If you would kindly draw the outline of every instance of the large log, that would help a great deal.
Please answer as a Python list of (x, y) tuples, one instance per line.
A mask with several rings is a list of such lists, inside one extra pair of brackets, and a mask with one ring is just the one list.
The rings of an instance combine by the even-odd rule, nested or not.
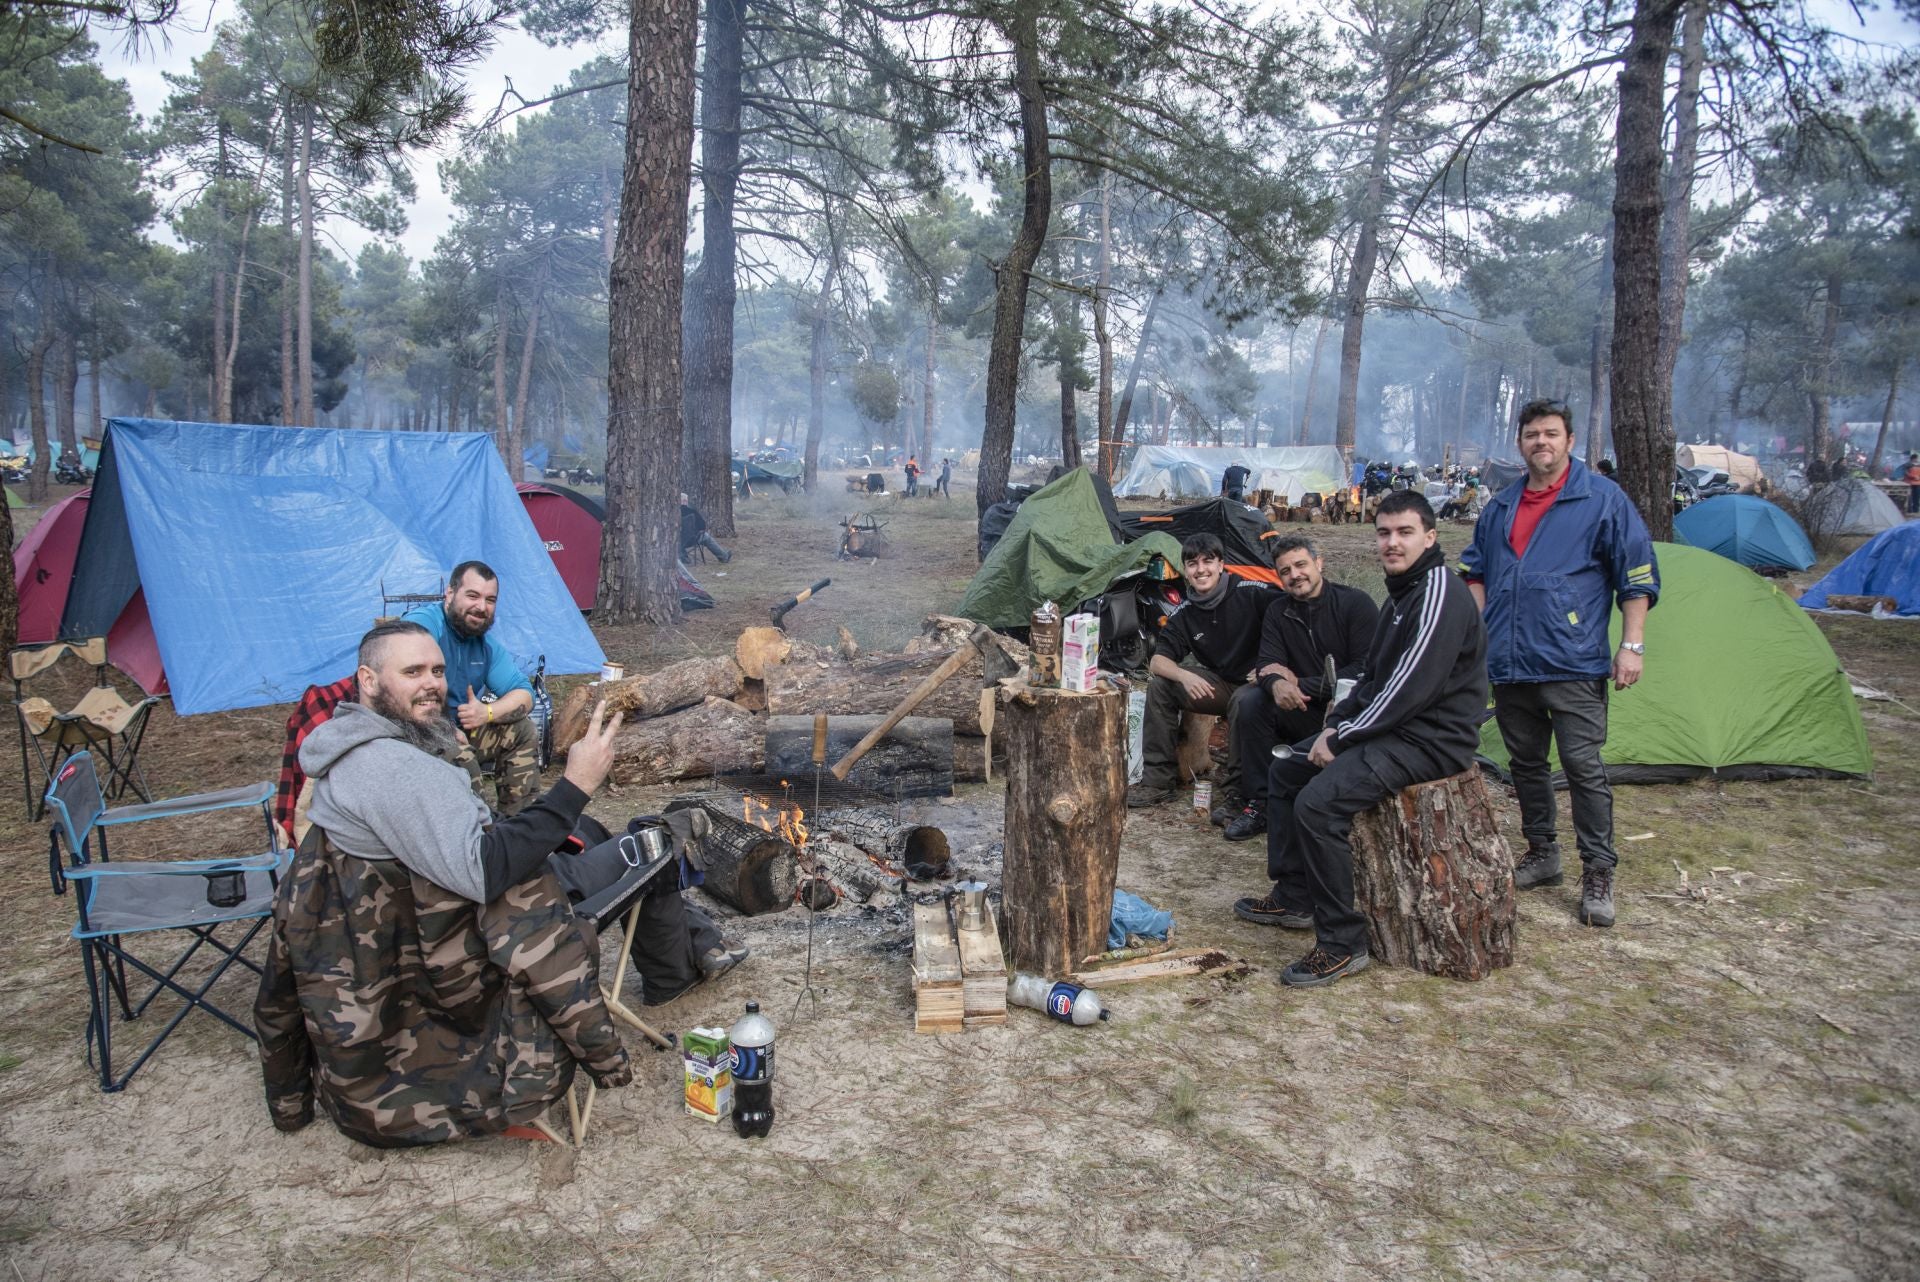
[[(864, 657), (853, 662), (807, 663), (793, 661), (766, 668), (767, 709), (771, 716), (884, 716), (947, 658), (951, 651), (933, 651), (917, 655), (881, 654)], [(915, 708), (916, 715), (950, 719), (956, 734), (977, 735), (991, 733), (991, 713), (982, 718), (982, 665), (977, 655)]]
[(1088, 694), (1032, 687), (1011, 695), (1000, 717), (1007, 744), (1003, 890), (1008, 961), (1017, 970), (1058, 979), (1080, 969), (1083, 959), (1104, 950), (1111, 913), (1121, 835), (1126, 812), (1125, 695), (1111, 688)]
[(954, 739), (953, 760), (953, 777), (956, 783), (973, 783), (990, 781), (992, 777), (992, 745), (989, 739), (982, 737), (956, 735)]
[[(955, 776), (953, 723), (942, 718), (906, 717), (856, 762), (845, 782), (886, 798), (951, 796)], [(764, 774), (800, 780), (812, 775), (813, 717), (770, 715), (766, 721)], [(881, 723), (881, 717), (829, 717), (825, 761), (835, 762)]]
[(897, 821), (881, 810), (851, 807), (826, 807), (806, 820), (813, 834), (836, 836), (875, 857), (898, 865), (917, 878), (935, 877), (944, 872), (951, 856), (949, 842), (944, 832), (937, 827)]
[(644, 785), (723, 774), (757, 771), (761, 762), (761, 737), (758, 719), (751, 712), (724, 698), (707, 698), (699, 707), (627, 724), (616, 734), (610, 779), (617, 785)]
[[(912, 654), (935, 652), (945, 654), (957, 649), (968, 640), (976, 624), (966, 618), (937, 614), (928, 614), (923, 621), (922, 634), (908, 641), (903, 647), (903, 653)], [(1014, 663), (1024, 666), (1031, 664), (1031, 651), (1027, 645), (1010, 636), (999, 634), (996, 638), (1002, 649)]]
[(710, 832), (701, 842), (705, 869), (703, 889), (726, 904), (750, 915), (783, 910), (794, 902), (798, 884), (798, 852), (789, 842), (703, 800), (678, 798), (667, 806), (669, 812), (693, 808), (703, 809), (710, 817)]
[(732, 699), (742, 691), (745, 676), (732, 656), (687, 659), (648, 674), (578, 687), (568, 697), (554, 720), (554, 752), (564, 753), (585, 734), (595, 700), (605, 700), (608, 711), (633, 719), (656, 717), (699, 704), (707, 698)]
[(1478, 769), (1404, 790), (1356, 818), (1351, 831), (1356, 907), (1367, 916), (1373, 958), (1450, 978), (1479, 979), (1514, 962), (1513, 858)]

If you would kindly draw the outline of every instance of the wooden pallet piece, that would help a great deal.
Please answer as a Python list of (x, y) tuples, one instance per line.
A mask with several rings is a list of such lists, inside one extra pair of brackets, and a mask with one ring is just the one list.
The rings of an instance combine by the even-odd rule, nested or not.
[(1183, 949), (1148, 957), (1084, 968), (1068, 977), (1076, 984), (1097, 989), (1156, 979), (1196, 975), (1210, 975), (1245, 969), (1244, 964), (1218, 950), (1208, 949)]
[(954, 939), (951, 922), (945, 904), (914, 904), (914, 952), (912, 968), (915, 1008), (915, 1031), (920, 1032), (961, 1031), (964, 1026), (965, 1004), (964, 979), (959, 948)]
[(984, 927), (978, 930), (956, 930), (956, 939), (963, 975), (964, 1021), (967, 1028), (1006, 1023), (1008, 978), (995, 915), (989, 910)]

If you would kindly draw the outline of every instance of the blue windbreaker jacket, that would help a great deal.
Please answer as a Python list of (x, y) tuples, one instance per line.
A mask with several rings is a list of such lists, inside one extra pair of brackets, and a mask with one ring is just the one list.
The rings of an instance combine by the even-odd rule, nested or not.
[(1502, 489), (1483, 510), (1460, 565), (1467, 578), (1485, 585), (1488, 675), (1492, 683), (1530, 683), (1601, 678), (1611, 673), (1612, 655), (1608, 630), (1611, 605), (1639, 596), (1659, 599), (1658, 567), (1651, 538), (1638, 511), (1617, 483), (1596, 474), (1575, 458), (1558, 498), (1542, 517), (1522, 557), (1513, 554), (1509, 537), (1526, 477)]

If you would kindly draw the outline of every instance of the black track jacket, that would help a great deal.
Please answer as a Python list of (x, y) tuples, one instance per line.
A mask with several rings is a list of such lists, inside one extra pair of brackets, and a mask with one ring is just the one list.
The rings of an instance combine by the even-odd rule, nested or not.
[[(1380, 610), (1366, 593), (1354, 587), (1324, 581), (1319, 596), (1310, 602), (1283, 595), (1266, 612), (1256, 665), (1282, 664), (1295, 674), (1301, 689), (1311, 703), (1322, 704), (1331, 698), (1334, 691), (1327, 687), (1324, 674), (1325, 656), (1333, 654), (1338, 678), (1358, 678), (1365, 669)], [(1258, 683), (1268, 692), (1278, 676), (1264, 676)]]
[(1437, 544), (1404, 576), (1389, 576), (1389, 595), (1380, 613), (1361, 684), (1333, 710), (1334, 733), (1329, 746), (1334, 753), (1390, 735), (1410, 741), (1427, 753), (1464, 771), (1477, 750), (1480, 724), (1487, 705), (1486, 634), (1479, 611), (1465, 583), (1447, 569)]

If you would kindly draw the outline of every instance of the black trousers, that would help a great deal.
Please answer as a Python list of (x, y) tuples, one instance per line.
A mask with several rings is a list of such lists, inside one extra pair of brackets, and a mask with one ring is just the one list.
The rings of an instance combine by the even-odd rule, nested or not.
[[(1210, 698), (1194, 699), (1179, 682), (1156, 675), (1149, 680), (1143, 730), (1142, 783), (1149, 787), (1171, 789), (1179, 785), (1177, 754), (1181, 716), (1188, 711), (1229, 717), (1229, 743), (1232, 743), (1232, 694), (1237, 684), (1206, 668), (1184, 664), (1213, 684), (1213, 694)], [(1238, 787), (1238, 759), (1230, 747), (1227, 775), (1222, 788)]]
[(1280, 743), (1292, 743), (1303, 739), (1310, 743), (1324, 726), (1325, 702), (1311, 703), (1303, 710), (1284, 710), (1275, 705), (1271, 696), (1254, 684), (1235, 689), (1229, 711), (1229, 731), (1233, 758), (1240, 763), (1241, 794), (1247, 804), (1264, 811), (1268, 804), (1268, 769), (1273, 748)]
[(1494, 685), (1496, 721), (1510, 757), (1509, 768), (1521, 810), (1522, 828), (1531, 849), (1556, 846), (1557, 808), (1548, 751), (1550, 743), (1557, 747), (1561, 768), (1567, 779), (1577, 846), (1583, 863), (1596, 869), (1611, 869), (1618, 863), (1613, 841), (1612, 793), (1601, 754), (1607, 735), (1607, 679)]
[[(675, 995), (693, 984), (700, 976), (698, 961), (709, 950), (722, 945), (721, 932), (707, 913), (685, 900), (671, 866), (653, 878), (643, 894), (632, 937), (627, 942), (627, 951), (642, 981), (643, 1003)], [(576, 904), (601, 892), (632, 870), (611, 842), (578, 855), (557, 853), (549, 858), (547, 865)], [(620, 923), (624, 930), (627, 916), (621, 914)]]
[(1292, 759), (1272, 760), (1268, 772), (1268, 858), (1274, 898), (1285, 906), (1312, 910), (1318, 945), (1330, 953), (1349, 955), (1368, 951), (1368, 922), (1354, 906), (1354, 882), (1350, 838), (1353, 818), (1405, 787), (1457, 774), (1467, 764), (1441, 760), (1412, 741), (1389, 735), (1348, 748), (1322, 770), (1306, 760), (1312, 739), (1299, 743)]

